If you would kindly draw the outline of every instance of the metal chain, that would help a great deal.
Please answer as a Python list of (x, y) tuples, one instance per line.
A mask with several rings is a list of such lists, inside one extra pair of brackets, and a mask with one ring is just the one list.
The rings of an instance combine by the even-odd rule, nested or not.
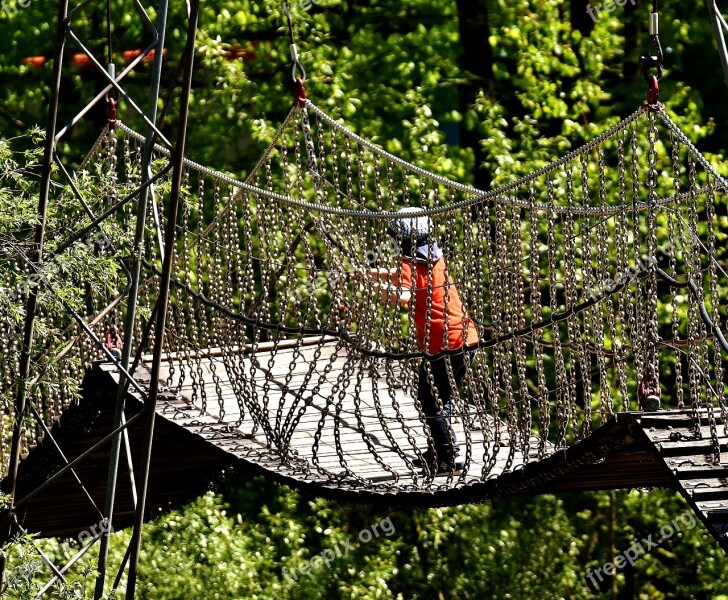
[[(631, 406), (628, 388), (628, 377), (626, 364), (628, 351), (629, 321), (629, 296), (627, 290), (623, 289), (617, 293), (617, 309), (613, 322), (615, 330), (612, 334), (614, 339), (615, 349), (615, 356), (614, 361), (616, 366), (619, 392), (622, 397), (622, 411), (630, 411)], [(628, 251), (629, 246), (628, 235), (628, 214), (615, 215), (615, 239), (617, 262), (617, 275), (614, 281), (618, 284), (626, 283), (630, 271)], [(623, 134), (618, 139), (618, 174), (620, 203), (627, 204), (628, 200), (626, 168), (625, 140), (627, 136)], [(615, 339), (618, 334), (619, 340)]]
[[(668, 266), (673, 277), (677, 275), (677, 244), (676, 219), (675, 213), (671, 210), (668, 214), (668, 223), (669, 251)], [(672, 320), (671, 328), (673, 343), (680, 343), (679, 308), (677, 296), (678, 292), (677, 288), (673, 287), (670, 290), (670, 301)], [(671, 155), (673, 170), (673, 187), (678, 192), (681, 186), (680, 165), (680, 141), (672, 134)], [(684, 385), (682, 371), (682, 358), (679, 352), (675, 355), (675, 389), (678, 409), (684, 408)]]
[(656, 260), (657, 250), (655, 205), (657, 198), (658, 175), (657, 166), (657, 151), (656, 146), (659, 140), (659, 136), (656, 124), (656, 115), (653, 111), (648, 116), (649, 123), (647, 137), (648, 146), (647, 157), (647, 187), (648, 207), (646, 223), (646, 249), (648, 265), (648, 275), (646, 279), (646, 308), (648, 312), (646, 317), (647, 335), (647, 372), (659, 383), (660, 371), (658, 361), (657, 346), (660, 340), (659, 335), (657, 317), (658, 310), (657, 299), (657, 274), (651, 262)]
[[(536, 375), (538, 390), (539, 424), (539, 458), (546, 455), (546, 446), (550, 431), (550, 410), (546, 380), (544, 355), (542, 341), (543, 332), (539, 329), (533, 332), (533, 339), (536, 367)], [(539, 232), (538, 221), (531, 217), (530, 222), (530, 290), (531, 324), (538, 322), (543, 318), (541, 299), (541, 276)], [(529, 199), (534, 199), (534, 190), (529, 189)]]
[[(483, 349), (467, 369), (459, 390), (450, 356), (444, 356), (444, 372), (453, 389), (452, 415), (463, 423), (462, 447), (482, 479), (531, 461), (531, 446), (540, 458), (590, 432), (593, 377), (597, 373), (601, 420), (613, 415), (612, 388), (618, 388), (627, 409), (630, 377), (658, 364), (661, 350), (656, 312), (661, 305), (654, 271), (608, 293), (610, 276), (641, 264), (641, 250), (654, 257), (661, 226), (676, 242), (684, 232), (674, 211), (687, 199), (689, 230), (698, 231), (697, 195), (711, 194), (721, 181), (714, 179), (699, 189), (693, 164), (690, 192), (681, 189), (677, 170), (672, 187), (657, 178), (661, 147), (657, 133), (657, 112), (648, 117), (646, 152), (641, 156), (637, 132), (628, 122), (569, 158), (558, 161), (498, 195), (477, 196), (479, 192), (456, 186), (390, 157), (319, 114), (307, 103), (308, 111), (299, 106), (244, 186), (232, 180), (227, 199), (217, 174), (188, 165), (199, 177), (197, 207), (181, 211), (179, 265), (188, 266), (175, 289), (171, 321), (178, 330), (168, 347), (181, 358), (170, 365), (170, 377), (186, 384), (191, 396), (206, 394), (203, 374), (215, 387), (221, 418), (229, 408), (222, 399), (227, 390), (218, 366), (208, 364), (203, 352), (217, 343), (240, 409), (235, 426), (261, 432), (267, 446), (266, 460), (278, 456), (282, 465), (317, 481), (360, 488), (438, 490), (462, 485), (465, 479), (426, 477), (415, 469), (411, 454), (421, 455), (423, 437), (434, 444), (421, 410), (402, 403), (403, 393), (413, 401), (416, 360), (424, 360), (424, 378), (442, 407), (428, 354), (450, 344), (455, 286), (466, 309), (477, 318)], [(414, 324), (405, 325), (400, 311), (401, 285), (393, 301), (379, 297), (372, 282), (337, 275), (367, 268), (364, 251), (383, 242), (386, 222), (400, 206), (420, 206), (417, 216), (431, 216), (447, 259), (443, 289), (434, 288), (434, 261), (409, 260), (413, 282), (411, 314), (425, 313), (420, 350)], [(698, 313), (700, 298), (688, 301), (689, 385), (694, 404), (723, 369), (712, 345), (697, 347), (709, 334)], [(707, 253), (714, 264), (703, 269), (697, 248), (686, 249), (686, 274), (702, 288), (715, 318), (715, 287), (705, 288), (721, 275), (714, 260), (716, 242), (708, 231)], [(618, 194), (610, 195), (607, 157), (617, 159)], [(369, 481), (356, 452), (388, 480), (378, 484)], [(308, 350), (303, 332), (331, 335), (332, 339)], [(175, 375), (185, 362), (194, 362), (193, 381)], [(671, 291), (670, 300), (677, 318), (683, 308), (681, 297)], [(381, 266), (395, 267), (398, 259), (385, 252), (379, 256)], [(669, 271), (677, 276), (677, 251), (671, 251)], [(435, 310), (444, 310), (443, 328), (434, 327)], [(311, 446), (301, 445), (298, 433), (312, 434)], [(673, 144), (673, 170), (681, 157)], [(594, 292), (600, 295), (599, 303), (586, 302)], [(338, 306), (346, 306), (346, 318), (339, 319)], [(216, 277), (201, 277), (205, 270), (215, 271)]]
[[(553, 354), (555, 373), (555, 386), (554, 393), (556, 400), (556, 410), (558, 433), (556, 444), (559, 449), (566, 446), (567, 431), (569, 424), (569, 415), (567, 391), (569, 387), (562, 345), (560, 325), (555, 322), (552, 327), (552, 334)], [(559, 312), (559, 303), (556, 292), (559, 285), (556, 252), (556, 220), (555, 213), (549, 212), (547, 216), (548, 255), (548, 274), (550, 290), (550, 306), (552, 314)], [(554, 203), (554, 184), (551, 177), (547, 177), (546, 182), (548, 200), (550, 204)]]
[[(604, 313), (610, 314), (614, 311), (610, 305), (614, 302), (611, 295), (602, 304), (595, 307), (594, 314), (594, 331), (597, 356), (597, 364), (599, 369), (600, 393), (602, 408), (603, 421), (612, 416), (614, 411), (605, 353), (606, 341), (604, 331)], [(596, 277), (600, 287), (605, 286), (608, 279), (610, 266), (608, 245), (609, 233), (604, 219), (600, 219), (597, 224), (596, 231), (597, 272), (601, 274)], [(603, 148), (598, 148), (597, 153), (597, 163), (600, 206), (606, 207), (607, 192), (604, 155)]]

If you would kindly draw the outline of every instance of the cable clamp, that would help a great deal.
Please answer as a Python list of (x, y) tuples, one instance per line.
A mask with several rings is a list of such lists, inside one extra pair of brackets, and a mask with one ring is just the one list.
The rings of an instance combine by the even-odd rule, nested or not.
[(289, 45), (292, 62), (292, 78), (295, 83), (299, 77), (304, 83), (306, 79), (306, 73), (299, 59), (298, 50), (295, 41), (292, 19), (288, 1), (283, 1), (283, 10), (286, 17), (290, 41)]
[(292, 61), (292, 76), (293, 82), (300, 78), (304, 83), (306, 79), (306, 74), (305, 70), (300, 61), (297, 47), (295, 43), (290, 43), (290, 50)]
[(655, 12), (651, 12), (649, 26), (650, 33), (647, 54), (640, 57), (639, 62), (643, 65), (644, 71), (644, 78), (645, 82), (650, 83), (651, 70), (655, 68), (657, 72), (656, 76), (659, 81), (662, 77), (663, 52), (659, 38), (659, 15)]

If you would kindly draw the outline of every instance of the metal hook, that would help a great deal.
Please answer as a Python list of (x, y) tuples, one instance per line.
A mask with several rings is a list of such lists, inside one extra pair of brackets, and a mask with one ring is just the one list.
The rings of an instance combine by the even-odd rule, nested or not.
[(647, 104), (651, 107), (655, 107), (659, 102), (659, 89), (658, 78), (654, 75), (650, 77), (648, 84)]
[[(643, 77), (648, 86), (647, 95), (647, 105), (650, 110), (656, 110), (659, 105), (659, 82), (663, 74), (662, 68), (663, 60), (663, 54), (659, 38), (659, 16), (657, 12), (657, 1), (653, 2), (653, 9), (650, 14), (649, 31), (650, 36), (648, 46), (647, 54), (640, 57), (640, 62), (643, 67)], [(654, 68), (656, 74), (651, 73)]]
[(107, 125), (109, 129), (115, 129), (117, 121), (117, 108), (116, 101), (112, 97), (108, 97), (107, 100), (108, 109), (107, 118)]
[(303, 79), (294, 77), (294, 96), (298, 102), (300, 107), (305, 107), (306, 103), (307, 96), (305, 87)]

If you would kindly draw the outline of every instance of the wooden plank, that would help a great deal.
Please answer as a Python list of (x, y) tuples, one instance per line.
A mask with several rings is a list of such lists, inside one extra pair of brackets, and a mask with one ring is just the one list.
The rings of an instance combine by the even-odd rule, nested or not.
[(715, 501), (728, 501), (728, 488), (722, 487), (718, 488), (707, 488), (685, 489), (686, 493), (696, 502)]
[[(412, 392), (399, 387), (397, 377), (385, 377), (382, 366), (355, 364), (344, 393), (334, 393), (339, 375), (351, 359), (333, 343), (321, 346), (309, 346), (294, 360), (294, 349), (281, 350), (274, 356), (258, 352), (250, 356), (237, 356), (225, 361), (218, 357), (193, 362), (194, 383), (189, 366), (185, 366), (185, 381), (180, 391), (183, 397), (172, 417), (208, 440), (260, 464), (285, 469), (276, 463), (275, 452), (266, 447), (264, 431), (259, 427), (254, 437), (241, 442), (223, 427), (211, 428), (223, 410), (226, 423), (235, 422), (243, 409), (247, 415), (237, 430), (252, 432), (253, 423), (247, 403), (258, 402), (276, 435), (290, 436), (290, 450), (295, 451), (314, 469), (312, 451), (314, 441), (318, 438), (317, 458), (322, 469), (330, 472), (327, 477), (339, 476), (342, 471), (340, 453), (355, 477), (376, 481), (384, 487), (391, 485), (395, 478), (373, 456), (372, 449), (399, 477), (422, 482), (420, 470), (408, 467), (400, 452), (411, 462), (416, 456), (415, 447), (422, 451), (427, 448), (426, 428)], [(455, 419), (453, 426), (464, 454), (470, 446), (469, 472), (481, 478), (499, 474), (508, 466), (512, 469), (549, 455), (554, 445), (529, 435), (528, 456), (520, 435), (490, 415), (479, 415), (472, 406), (461, 401), (455, 412), (461, 411), (463, 416)], [(234, 375), (233, 366), (248, 377), (254, 371), (256, 378), (245, 382), (246, 388), (256, 394), (258, 398), (239, 398), (229, 378)], [(283, 426), (293, 416), (297, 417), (295, 431), (284, 431)], [(195, 381), (199, 386), (194, 411), (189, 408)], [(323, 477), (319, 481), (338, 486), (347, 486), (346, 480), (334, 481)], [(206, 411), (201, 413), (202, 389), (207, 393)], [(466, 431), (465, 426), (474, 420), (479, 427)], [(182, 375), (182, 364), (177, 364), (176, 382)], [(320, 354), (319, 361), (312, 362), (318, 348)], [(303, 476), (303, 471), (292, 469), (298, 478)], [(508, 447), (511, 439), (518, 447)], [(375, 403), (374, 393), (379, 394), (379, 401)]]
[[(177, 361), (192, 357), (196, 359), (207, 359), (224, 356), (235, 355), (245, 355), (253, 353), (254, 347), (252, 344), (244, 344), (222, 347), (205, 348), (197, 351), (187, 351), (166, 353), (162, 355), (163, 361)], [(283, 349), (288, 349), (299, 345), (303, 347), (336, 341), (337, 338), (329, 336), (304, 336), (301, 338), (294, 338), (275, 341), (260, 342), (254, 351), (264, 353), (272, 351), (274, 348)], [(151, 364), (154, 355), (146, 354), (142, 356), (142, 361)]]
[[(664, 442), (658, 443), (658, 449), (663, 456), (670, 457), (686, 457), (699, 455), (706, 456), (712, 456), (713, 450), (713, 445), (710, 438), (701, 440), (683, 440), (672, 442)], [(720, 451), (728, 450), (728, 438), (719, 438)]]
[(680, 484), (687, 490), (708, 490), (723, 489), (728, 490), (728, 485), (726, 485), (725, 481), (717, 478), (716, 479), (710, 478), (692, 478), (688, 479), (683, 479)]
[(728, 483), (728, 465), (708, 465), (686, 466), (675, 470), (675, 476), (680, 480), (708, 478), (724, 479)]
[[(710, 441), (712, 438), (712, 433), (709, 426), (705, 425), (699, 428), (697, 432), (691, 426), (683, 428), (670, 426), (670, 429), (660, 430), (655, 430), (652, 428), (646, 432), (648, 437), (655, 443), (670, 443), (696, 441)], [(718, 439), (726, 440), (728, 437), (725, 433), (722, 425), (718, 425), (717, 428)]]

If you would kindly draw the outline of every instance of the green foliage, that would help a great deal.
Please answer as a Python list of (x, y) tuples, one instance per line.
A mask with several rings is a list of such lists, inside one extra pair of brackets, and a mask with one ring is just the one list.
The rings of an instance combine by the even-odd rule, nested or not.
[[(138, 597), (160, 600), (194, 597), (216, 599), (257, 598), (275, 600), (303, 598), (450, 598), (573, 599), (610, 598), (611, 579), (604, 576), (601, 591), (590, 587), (589, 576), (639, 540), (660, 538), (661, 528), (678, 523), (681, 529), (616, 573), (616, 585), (621, 597), (658, 599), (705, 598), (728, 591), (727, 558), (680, 498), (668, 491), (596, 493), (502, 500), (486, 504), (411, 511), (390, 511), (363, 506), (351, 506), (310, 498), (257, 477), (240, 477), (219, 494), (207, 493), (190, 505), (154, 521), (145, 527)], [(113, 533), (110, 560), (111, 571), (120, 565), (130, 532)], [(76, 544), (39, 540), (40, 547), (54, 557), (71, 557)], [(84, 562), (93, 565), (93, 551)], [(27, 552), (26, 561), (35, 559)]]
[[(40, 195), (38, 171), (41, 158), (41, 135), (35, 129), (29, 136), (0, 142), (0, 164), (4, 165), (0, 177), (0, 259), (0, 325), (3, 329), (2, 352), (0, 356), (0, 398), (5, 406), (11, 405), (18, 381), (12, 374), (17, 372), (25, 315), (25, 303), (29, 292), (34, 289), (38, 295), (39, 314), (35, 324), (33, 359), (41, 376), (29, 391), (40, 407), (46, 405), (39, 401), (53, 390), (64, 389), (72, 395), (79, 382), (69, 374), (79, 365), (70, 364), (68, 356), (63, 363), (56, 360), (57, 355), (69, 341), (69, 326), (74, 322), (68, 309), (79, 310), (91, 300), (90, 295), (108, 293), (119, 269), (118, 263), (109, 255), (98, 251), (99, 233), (72, 244), (66, 252), (44, 263), (40, 269), (31, 266), (34, 249), (33, 243), (36, 224), (38, 199)], [(77, 200), (70, 194), (54, 189), (45, 225), (50, 232), (68, 231), (70, 223), (82, 224), (89, 218), (82, 213)], [(80, 191), (88, 197), (103, 197), (105, 192), (96, 181), (81, 174), (77, 181)], [(48, 242), (50, 249), (62, 239), (55, 239)], [(109, 223), (105, 225), (111, 231), (113, 224)], [(123, 242), (124, 235), (116, 237)]]

